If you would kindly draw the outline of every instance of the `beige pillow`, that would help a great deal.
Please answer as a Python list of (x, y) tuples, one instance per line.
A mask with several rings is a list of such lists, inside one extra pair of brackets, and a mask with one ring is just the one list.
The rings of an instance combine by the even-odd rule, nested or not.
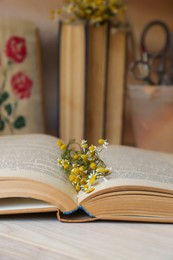
[(34, 24), (30, 22), (5, 19), (0, 19), (0, 135), (11, 134), (36, 133), (44, 133), (44, 119), (43, 115), (42, 92), (40, 70), (40, 68), (38, 38), (37, 30)]

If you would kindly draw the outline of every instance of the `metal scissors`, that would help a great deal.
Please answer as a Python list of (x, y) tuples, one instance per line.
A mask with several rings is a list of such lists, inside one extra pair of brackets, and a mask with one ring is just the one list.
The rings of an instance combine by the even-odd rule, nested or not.
[[(141, 59), (136, 61), (131, 64), (130, 69), (132, 72), (135, 79), (144, 81), (151, 85), (158, 85), (162, 84), (164, 75), (165, 75), (166, 71), (166, 59), (167, 57), (170, 44), (170, 32), (168, 26), (163, 22), (159, 20), (154, 20), (147, 24), (144, 29), (141, 36), (140, 43), (141, 55)], [(146, 40), (150, 29), (156, 26), (158, 26), (163, 30), (164, 34), (164, 44), (159, 50), (154, 52), (150, 50)], [(156, 37), (158, 36), (154, 35), (152, 36)]]

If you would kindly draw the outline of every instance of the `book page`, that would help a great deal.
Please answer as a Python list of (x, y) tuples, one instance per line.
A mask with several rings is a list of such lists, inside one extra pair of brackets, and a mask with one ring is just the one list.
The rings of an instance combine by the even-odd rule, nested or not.
[(43, 211), (45, 210), (46, 212), (51, 211), (56, 211), (57, 209), (56, 207), (47, 203), (46, 202), (34, 199), (26, 198), (3, 198), (5, 199), (0, 199), (0, 214), (6, 212), (6, 214), (11, 213), (28, 212), (32, 212), (37, 211), (35, 212)]
[(102, 151), (100, 155), (103, 160), (107, 165), (108, 167), (112, 167), (112, 173), (104, 179), (99, 181), (95, 186), (95, 191), (94, 191), (88, 195), (83, 192), (80, 192), (79, 197), (79, 202), (84, 199), (88, 197), (98, 191), (108, 188), (118, 186), (127, 185), (153, 187), (173, 190), (173, 154), (166, 154), (158, 152), (149, 151), (137, 148), (122, 146), (109, 146), (108, 148)]
[(56, 138), (51, 136), (38, 134), (29, 134), (31, 135), (10, 136), (0, 137), (0, 179), (13, 178), (23, 178), (38, 181), (53, 186), (67, 195), (76, 203), (77, 201), (76, 191), (75, 190), (70, 183), (67, 177), (57, 164), (57, 160), (60, 156), (61, 152), (56, 144)]

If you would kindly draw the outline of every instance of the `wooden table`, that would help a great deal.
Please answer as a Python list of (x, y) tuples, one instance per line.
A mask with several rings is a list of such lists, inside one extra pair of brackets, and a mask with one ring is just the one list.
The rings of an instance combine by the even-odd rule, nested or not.
[(157, 224), (110, 222), (96, 222), (80, 224), (78, 223), (62, 223), (57, 220), (54, 213), (42, 214), (35, 215), (30, 214), (22, 216), (0, 216), (0, 260), (20, 259), (24, 260), (33, 259), (49, 260), (56, 259), (88, 259), (112, 259), (116, 260), (123, 259), (142, 260), (140, 259), (153, 260), (169, 260), (173, 259), (173, 225), (169, 224)]

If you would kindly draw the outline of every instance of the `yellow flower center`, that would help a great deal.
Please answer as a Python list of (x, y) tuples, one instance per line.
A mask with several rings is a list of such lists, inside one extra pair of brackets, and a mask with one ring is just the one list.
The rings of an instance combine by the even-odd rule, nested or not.
[(57, 142), (57, 144), (59, 147), (63, 144), (62, 140), (59, 139)]
[(90, 164), (90, 168), (92, 169), (96, 169), (97, 166), (96, 163), (95, 164), (94, 162)]
[(69, 179), (71, 182), (75, 181), (76, 176), (75, 178), (75, 176), (71, 174), (70, 176), (69, 174)]
[(66, 149), (66, 145), (64, 144), (63, 143), (60, 147), (61, 150), (65, 150)]
[(79, 168), (74, 168), (72, 171), (73, 174), (78, 175), (80, 172)]
[(75, 154), (73, 157), (74, 160), (77, 160), (79, 157), (79, 155)]
[(65, 163), (64, 165), (64, 169), (68, 169), (69, 167), (69, 165)]
[(82, 154), (81, 157), (84, 161), (87, 161), (88, 157), (86, 154)]
[(95, 151), (95, 146), (93, 145), (92, 144), (89, 148), (90, 151)]
[(102, 145), (104, 144), (105, 140), (100, 138), (98, 141), (99, 144)]

